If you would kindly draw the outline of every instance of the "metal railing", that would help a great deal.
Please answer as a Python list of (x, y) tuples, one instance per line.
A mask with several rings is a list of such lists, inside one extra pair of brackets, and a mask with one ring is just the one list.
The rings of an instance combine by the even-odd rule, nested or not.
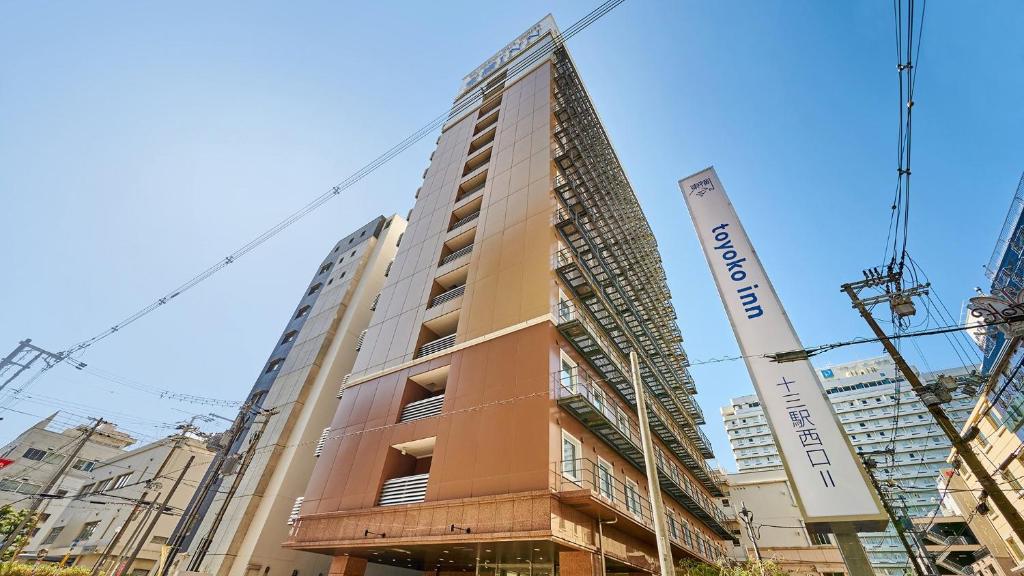
[[(561, 376), (556, 374), (554, 393), (555, 399), (578, 397), (586, 399), (593, 409), (597, 411), (614, 424), (617, 431), (627, 438), (637, 451), (643, 452), (639, 428), (633, 417), (608, 398), (608, 394), (583, 370), (571, 375)], [(727, 521), (725, 515), (721, 510), (710, 498), (700, 491), (676, 463), (667, 457), (661, 447), (655, 446), (656, 467), (663, 473), (693, 501), (709, 515), (722, 525)]]
[(460, 219), (455, 222), (449, 227), (448, 231), (452, 231), (457, 229), (470, 222), (477, 219), (480, 215), (480, 211), (478, 209), (477, 211)]
[[(569, 492), (577, 490), (589, 490), (592, 498), (605, 504), (653, 532), (654, 524), (650, 500), (642, 494), (647, 489), (636, 483), (624, 481), (614, 475), (613, 467), (608, 463), (603, 464), (587, 458), (556, 461), (552, 467), (553, 489), (557, 492)], [(724, 550), (700, 532), (694, 529), (680, 516), (673, 514), (670, 521), (669, 537), (672, 542), (698, 555), (713, 561), (725, 556)]]
[(378, 503), (379, 506), (388, 506), (423, 502), (425, 499), (429, 473), (395, 478), (386, 481), (383, 485)]
[(443, 266), (461, 257), (470, 253), (473, 249), (473, 245), (471, 244), (442, 257), (439, 263), (439, 266)]
[[(590, 335), (603, 350), (605, 355), (627, 380), (630, 372), (624, 362), (619, 355), (618, 350), (604, 335), (603, 331), (599, 331), (589, 316), (589, 312), (579, 309), (574, 301), (562, 300), (555, 305), (554, 313), (556, 324), (561, 325), (572, 321), (576, 321), (583, 325)], [(677, 439), (688, 451), (693, 459), (703, 464), (702, 468), (710, 475), (711, 471), (698, 448), (694, 446), (688, 435), (680, 428), (676, 422), (659, 403), (649, 400), (648, 404), (659, 418)], [(694, 430), (710, 445), (703, 432), (698, 427)], [(624, 395), (634, 403), (633, 395), (630, 389)]]
[(441, 394), (436, 396), (413, 402), (411, 402), (404, 407), (399, 418), (399, 423), (406, 422), (435, 416), (441, 413), (445, 395)]
[(436, 353), (453, 346), (455, 342), (455, 333), (447, 336), (431, 341), (421, 346), (416, 356), (417, 358)]
[(429, 303), (428, 308), (432, 308), (444, 303), (450, 301), (463, 295), (465, 290), (465, 284), (462, 284), (446, 291), (434, 297)]

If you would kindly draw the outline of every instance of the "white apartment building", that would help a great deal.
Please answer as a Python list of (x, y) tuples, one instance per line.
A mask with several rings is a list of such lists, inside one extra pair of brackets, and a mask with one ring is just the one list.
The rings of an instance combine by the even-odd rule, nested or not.
[[(40, 492), (80, 443), (90, 426), (61, 426), (57, 422), (60, 413), (54, 413), (23, 432), (11, 442), (0, 448), (0, 458), (13, 462), (0, 470), (0, 506), (9, 504), (18, 509), (25, 509), (32, 503), (28, 497)], [(91, 472), (100, 462), (124, 453), (126, 447), (135, 443), (135, 439), (109, 423), (101, 424), (78, 453), (74, 461), (50, 492), (58, 496), (76, 493), (89, 480)], [(53, 526), (54, 516), (60, 513), (66, 501), (61, 499), (44, 500), (40, 509), (40, 520), (33, 530), (34, 534), (48, 531)]]
[[(213, 456), (202, 441), (192, 437), (176, 435), (150, 443), (97, 463), (81, 486), (74, 492), (56, 501), (47, 525), (37, 532), (24, 549), (22, 556), (28, 558), (40, 557), (49, 562), (60, 562), (66, 557), (67, 564), (92, 569), (106, 552), (105, 569), (126, 576), (141, 576), (150, 572), (158, 562), (162, 546), (166, 543), (181, 511), (191, 499)], [(128, 561), (141, 541), (139, 553), (133, 562)], [(167, 507), (162, 514), (158, 512), (159, 504), (166, 501)], [(144, 498), (142, 506), (136, 504)]]
[[(857, 452), (870, 453), (879, 464), (875, 474), (880, 482), (894, 482), (902, 491), (900, 502), (892, 503), (912, 518), (933, 515), (939, 505), (939, 495), (934, 479), (947, 465), (945, 461), (950, 451), (950, 443), (888, 356), (820, 368), (819, 377), (835, 411)], [(739, 473), (782, 468), (781, 459), (758, 399), (754, 394), (733, 399), (721, 412)], [(902, 575), (908, 560), (894, 532), (861, 534), (863, 543), (878, 574), (888, 576)], [(944, 406), (951, 419), (960, 427), (965, 422), (976, 400), (956, 392), (952, 402)], [(940, 375), (960, 376), (969, 372), (964, 366), (921, 374), (923, 381), (930, 382)], [(894, 450), (890, 456), (883, 453), (890, 447)]]

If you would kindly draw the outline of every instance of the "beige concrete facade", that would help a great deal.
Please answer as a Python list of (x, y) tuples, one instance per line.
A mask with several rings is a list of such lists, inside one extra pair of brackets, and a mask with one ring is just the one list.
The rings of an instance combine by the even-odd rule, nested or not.
[[(557, 220), (566, 198), (555, 190), (570, 161), (557, 135), (560, 129), (558, 91), (576, 79), (564, 51), (513, 74), (498, 73), (483, 87), (488, 100), (454, 118), (440, 136), (394, 264), (331, 425), (323, 453), (314, 469), (288, 546), (335, 556), (330, 573), (357, 576), (385, 567), (423, 572), (529, 570), (532, 575), (593, 573), (603, 560), (609, 572), (650, 572), (658, 569), (647, 487), (639, 446), (636, 412), (621, 377), (614, 382), (602, 371), (623, 370), (625, 354), (589, 308), (601, 304), (587, 286), (567, 282), (568, 270), (589, 257)], [(712, 561), (724, 555), (725, 519), (712, 499), (721, 493), (696, 442), (702, 439), (689, 392), (670, 392), (665, 388), (651, 401), (651, 418), (658, 421), (658, 463), (675, 557)], [(654, 243), (630, 188), (628, 197), (637, 210), (629, 214), (640, 241)], [(647, 356), (642, 356), (649, 380), (665, 378)], [(682, 422), (666, 414), (681, 409)]]
[[(728, 476), (729, 500), (733, 517), (738, 518), (738, 513), (744, 506), (753, 513), (753, 524), (763, 559), (776, 561), (783, 570), (793, 575), (805, 575), (844, 574), (848, 572), (838, 547), (828, 535), (815, 536), (808, 533), (784, 471), (777, 469), (732, 474)], [(739, 524), (741, 546), (746, 560), (756, 560), (754, 545), (744, 524)]]
[[(1010, 501), (1019, 512), (1024, 513), (1024, 479), (1024, 463), (1021, 458), (1024, 446), (1016, 435), (995, 418), (995, 413), (991, 411), (987, 394), (982, 394), (977, 405), (964, 426), (965, 432), (973, 426), (977, 426), (979, 434), (971, 443), (973, 449), (985, 467), (1004, 490)], [(968, 488), (968, 492), (956, 492), (952, 493), (957, 504), (967, 516), (972, 518), (970, 526), (978, 540), (988, 548), (994, 558), (996, 566), (1000, 567), (1007, 573), (1019, 573), (1024, 570), (1024, 545), (1010, 528), (1002, 514), (989, 502), (987, 507), (991, 510), (983, 517), (970, 513), (978, 506), (977, 496), (982, 490), (977, 478), (964, 466), (960, 466), (957, 474), (948, 479), (950, 487)]]
[[(176, 570), (188, 566), (223, 507), (223, 517), (200, 564), (192, 570), (219, 576), (243, 576), (247, 574), (315, 576), (328, 573), (330, 557), (281, 547), (288, 537), (289, 519), (297, 497), (302, 495), (315, 463), (318, 441), (334, 414), (340, 381), (351, 370), (386, 276), (394, 273), (392, 263), (406, 227), (406, 219), (396, 215), (344, 237), (325, 260), (310, 289), (320, 291), (276, 377), (258, 406), (271, 413), (260, 435), (252, 447), (259, 425), (254, 425), (243, 442), (246, 451), (255, 450), (234, 496), (225, 504), (226, 494), (218, 494), (202, 520), (191, 546), (173, 562)], [(221, 490), (225, 493), (234, 476), (229, 474)]]
[[(66, 426), (58, 423), (65, 421), (57, 412), (32, 426), (0, 450), (0, 458), (12, 460), (12, 464), (0, 470), (0, 506), (9, 504), (17, 508), (27, 508), (31, 501), (25, 497), (40, 492), (79, 444), (89, 426)], [(115, 425), (107, 423), (102, 425), (82, 447), (72, 464), (50, 492), (56, 494), (74, 494), (91, 479), (91, 471), (99, 462), (122, 455), (127, 447), (135, 442), (134, 438), (116, 429)], [(33, 530), (32, 535), (49, 532), (68, 503), (68, 499), (44, 500), (40, 508), (41, 519)]]
[[(183, 479), (166, 504), (171, 511), (180, 511), (187, 505), (213, 457), (201, 441), (186, 437), (170, 437), (143, 446), (98, 463), (82, 486), (67, 499), (60, 513), (52, 517), (47, 529), (39, 531), (24, 550), (26, 557), (34, 557), (39, 553), (52, 562), (59, 562), (66, 557), (69, 564), (91, 569), (109, 547), (109, 555), (105, 563), (107, 570), (117, 569), (120, 574), (136, 576), (150, 572), (159, 560), (161, 548), (166, 542), (177, 521), (176, 513), (156, 514), (157, 506), (143, 506), (135, 511), (135, 503), (145, 495), (146, 502), (164, 502), (180, 475)], [(139, 540), (146, 536), (138, 558), (128, 566), (128, 561)], [(163, 473), (155, 476), (162, 466)]]

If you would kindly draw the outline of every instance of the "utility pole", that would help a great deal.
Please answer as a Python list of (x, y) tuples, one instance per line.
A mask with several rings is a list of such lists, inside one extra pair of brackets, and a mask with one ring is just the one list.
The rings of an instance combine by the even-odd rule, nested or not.
[(191, 455), (161, 504), (160, 504), (148, 526), (139, 538), (131, 555), (125, 563), (125, 569), (130, 568), (147, 542), (151, 533), (160, 519), (163, 513), (167, 508), (172, 497), (193, 463), (195, 456)]
[(949, 439), (955, 452), (982, 486), (981, 500), (988, 496), (1020, 541), (1024, 541), (1024, 518), (1008, 499), (974, 452), (968, 439), (962, 437), (937, 400), (917, 375), (872, 315), (868, 306), (882, 302), (888, 302), (899, 316), (910, 316), (915, 311), (910, 297), (926, 292), (928, 285), (916, 286), (908, 289), (891, 291), (879, 296), (861, 298), (860, 291), (867, 288), (891, 285), (900, 286), (901, 276), (897, 273), (882, 274), (876, 271), (865, 274), (866, 280), (844, 284), (841, 288), (850, 298), (853, 306), (861, 315), (892, 358), (915, 393), (922, 401), (942, 431)]
[[(254, 403), (250, 401), (241, 408), (238, 415), (226, 433), (228, 437), (218, 450), (201, 484), (186, 511), (173, 532), (168, 542), (169, 549), (165, 563), (160, 574), (155, 576), (167, 576), (171, 568), (173, 561), (179, 552), (183, 542), (190, 533), (198, 520), (202, 505), (220, 477), (229, 451), (235, 444), (245, 430), (245, 421)], [(209, 414), (218, 418), (224, 418), (215, 414)]]
[(759, 548), (757, 535), (753, 524), (754, 514), (746, 507), (744, 502), (741, 502), (741, 509), (738, 514), (739, 518), (745, 525), (748, 535), (752, 543), (761, 574), (764, 575), (764, 562)]
[(0, 556), (6, 551), (30, 521), (34, 518), (44, 499), (44, 496), (49, 494), (54, 487), (59, 484), (67, 470), (74, 462), (78, 455), (99, 427), (106, 422), (100, 418), (85, 432), (78, 444), (50, 478), (47, 483), (33, 498), (26, 515), (0, 546)]
[(4, 358), (0, 360), (0, 378), (10, 370), (9, 375), (0, 382), (0, 392), (24, 372), (30, 369), (36, 361), (43, 360), (45, 365), (43, 371), (47, 370), (66, 360), (77, 369), (82, 370), (87, 364), (73, 359), (66, 352), (54, 353), (34, 345), (31, 339), (25, 339), (10, 353)]
[(644, 385), (640, 377), (637, 355), (635, 350), (630, 350), (631, 377), (633, 382), (638, 415), (640, 432), (644, 455), (645, 467), (652, 509), (653, 521), (660, 563), (660, 570), (661, 576), (675, 576), (674, 562), (667, 530), (667, 520), (659, 481), (654, 449), (649, 425)]
[(271, 417), (277, 413), (276, 409), (261, 411), (262, 420), (250, 439), (248, 447), (240, 463), (234, 479), (208, 531), (200, 541), (196, 551), (196, 555), (190, 561), (188, 569), (192, 571), (197, 571), (205, 556), (235, 494), (243, 478), (245, 473), (255, 454), (259, 441), (267, 426)]
[[(175, 452), (183, 443), (188, 433), (198, 429), (193, 425), (194, 419), (188, 423), (180, 426), (181, 431), (175, 440), (172, 446), (152, 477), (147, 483), (146, 488), (137, 500), (124, 523), (116, 532), (90, 571), (90, 576), (98, 576), (107, 560), (113, 553), (122, 538), (127, 531), (132, 521), (144, 504), (153, 505), (146, 501), (151, 489), (159, 487), (152, 484), (158, 482), (160, 477), (172, 459)], [(140, 519), (140, 521), (128, 542), (131, 542), (138, 531), (138, 527), (142, 526), (144, 519)], [(124, 548), (118, 555), (118, 560), (123, 556)]]
[[(875, 476), (875, 470), (877, 467), (877, 462), (869, 456), (861, 456), (864, 467), (868, 474), (869, 479), (871, 483), (878, 495), (885, 511), (890, 518), (899, 539), (906, 553), (910, 559), (914, 571), (917, 576), (926, 576), (919, 563), (919, 560), (906, 536), (905, 529), (902, 523), (902, 518), (898, 516), (892, 508), (887, 497), (885, 495)], [(922, 554), (927, 554), (923, 549)]]

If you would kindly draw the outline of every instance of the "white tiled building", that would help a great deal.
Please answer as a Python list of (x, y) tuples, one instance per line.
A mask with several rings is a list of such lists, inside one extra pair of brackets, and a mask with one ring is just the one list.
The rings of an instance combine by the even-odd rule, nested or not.
[[(934, 479), (945, 465), (951, 444), (887, 356), (821, 368), (818, 374), (834, 409), (857, 452), (878, 452), (893, 447), (893, 456), (874, 455), (879, 465), (876, 472), (879, 482), (894, 481), (902, 490), (902, 501), (895, 504), (905, 507), (909, 517), (921, 517), (933, 514), (939, 505), (939, 496)], [(721, 412), (739, 473), (782, 468), (782, 462), (757, 396), (749, 395), (733, 399)], [(878, 574), (902, 575), (907, 559), (894, 533), (862, 534), (862, 539)], [(952, 402), (945, 405), (946, 413), (960, 427), (973, 409), (974, 399), (956, 393)], [(930, 382), (942, 374), (957, 376), (968, 372), (962, 367), (921, 374), (924, 381)], [(897, 411), (899, 427), (895, 427)]]

